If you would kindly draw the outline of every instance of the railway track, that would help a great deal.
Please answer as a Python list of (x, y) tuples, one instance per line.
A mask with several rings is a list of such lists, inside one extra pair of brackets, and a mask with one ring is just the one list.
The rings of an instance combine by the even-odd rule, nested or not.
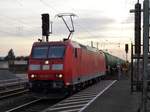
[(0, 82), (0, 90), (6, 89), (12, 87), (20, 85), (24, 85), (29, 81), (25, 78), (21, 79), (23, 78), (18, 78), (20, 79), (16, 79), (2, 80)]
[(25, 87), (18, 87), (20, 88), (16, 88), (9, 90), (1, 91), (0, 94), (0, 100), (14, 96), (26, 93), (30, 90), (23, 88)]
[(4, 93), (8, 93), (12, 91), (17, 91), (15, 90), (19, 89), (17, 90), (22, 89), (27, 87), (28, 80), (26, 79), (13, 79), (9, 80), (4, 80), (0, 81), (0, 95), (2, 95)]
[(40, 99), (36, 99), (34, 100), (29, 102), (18, 106), (13, 108), (6, 111), (4, 112), (39, 112), (45, 109), (46, 108), (47, 108), (52, 105), (59, 101), (60, 100), (50, 100)]
[(31, 101), (22, 105), (16, 107), (8, 110), (5, 112), (15, 112), (25, 108), (38, 102), (42, 100), (41, 99), (37, 99), (32, 101)]
[(30, 110), (28, 111), (37, 110), (35, 109), (40, 110), (40, 109), (42, 110), (49, 107), (50, 105), (55, 103), (55, 101), (45, 101), (41, 99), (37, 99), (33, 97), (30, 93), (28, 89), (26, 89), (27, 80), (19, 79), (19, 80), (14, 79), (12, 80), (6, 80), (0, 81), (0, 106), (1, 110), (0, 111), (5, 112), (17, 112), (18, 110), (18, 112), (22, 111), (20, 112), (26, 111), (27, 108)]
[(0, 81), (0, 100), (4, 99), (5, 98), (11, 97), (12, 96), (17, 95), (28, 92), (28, 89), (26, 89), (27, 83), (27, 79), (13, 79), (9, 80), (4, 80)]

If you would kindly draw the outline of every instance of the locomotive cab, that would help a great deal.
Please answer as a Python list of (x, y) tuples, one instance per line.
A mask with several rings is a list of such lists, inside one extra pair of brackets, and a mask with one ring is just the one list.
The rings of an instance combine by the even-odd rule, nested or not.
[(34, 43), (32, 49), (29, 61), (28, 74), (29, 82), (29, 86), (32, 91), (32, 92), (41, 93), (48, 93), (50, 90), (51, 94), (53, 92), (55, 93), (64, 89), (59, 89), (64, 87), (64, 64), (65, 54), (67, 46), (64, 43), (60, 42), (37, 42), (39, 43)]

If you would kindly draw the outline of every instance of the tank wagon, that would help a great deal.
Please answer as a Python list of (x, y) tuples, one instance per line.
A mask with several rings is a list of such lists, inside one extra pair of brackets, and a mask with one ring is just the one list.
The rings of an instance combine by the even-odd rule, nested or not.
[(105, 53), (94, 48), (88, 47), (80, 44), (76, 42), (69, 40), (65, 40), (67, 41), (46, 42), (35, 42), (32, 47), (31, 54), (29, 58), (28, 76), (29, 80), (29, 86), (30, 90), (34, 93), (43, 94), (48, 94), (54, 97), (61, 96), (67, 94), (72, 91), (76, 90), (81, 87), (92, 81), (97, 80), (100, 76), (105, 75), (106, 69), (105, 57)]
[(107, 52), (104, 52), (103, 50), (103, 52), (105, 56), (106, 67), (106, 71), (109, 75), (110, 74), (113, 72), (117, 71), (117, 65), (123, 66), (122, 65), (126, 62), (122, 59), (112, 55)]

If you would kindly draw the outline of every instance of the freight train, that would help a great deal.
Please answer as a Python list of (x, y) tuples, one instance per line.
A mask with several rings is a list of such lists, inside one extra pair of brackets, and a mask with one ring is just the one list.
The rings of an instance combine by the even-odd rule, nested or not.
[(105, 55), (106, 69), (106, 73), (112, 75), (113, 72), (117, 72), (118, 70), (118, 65), (121, 66), (123, 66), (126, 62), (122, 59), (118, 57), (112, 55), (107, 52), (104, 52), (103, 50), (103, 52)]
[(108, 53), (102, 51), (95, 48), (90, 47), (86, 46), (83, 45), (71, 40), (65, 40), (65, 41), (43, 42), (35, 42), (32, 47), (31, 54), (29, 58), (28, 76), (29, 80), (29, 86), (30, 90), (34, 93), (42, 94), (46, 94), (56, 98), (62, 96), (64, 96), (69, 93), (69, 94), (81, 88), (94, 81), (96, 81), (102, 76), (106, 75), (106, 72), (108, 72), (114, 69), (116, 69), (118, 63), (120, 63), (121, 64), (125, 62), (121, 59), (117, 57), (113, 56)]

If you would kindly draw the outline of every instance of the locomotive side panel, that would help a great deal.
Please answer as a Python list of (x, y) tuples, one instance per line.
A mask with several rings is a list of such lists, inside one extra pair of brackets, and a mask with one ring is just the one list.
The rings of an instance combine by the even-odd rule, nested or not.
[(80, 71), (79, 75), (80, 81), (78, 82), (83, 82), (97, 77), (105, 74), (105, 69), (106, 71), (105, 64), (105, 59), (104, 55), (98, 52), (89, 51), (85, 49), (81, 49), (81, 53), (80, 66)]
[(64, 82), (66, 86), (72, 85), (73, 84), (72, 80), (73, 78), (74, 70), (73, 55), (73, 50), (72, 46), (68, 45), (67, 44), (66, 52), (64, 60)]
[(72, 56), (73, 60), (73, 65), (72, 70), (73, 68), (73, 74), (72, 78), (73, 80), (73, 84), (75, 84), (79, 83), (81, 79), (80, 78), (81, 71), (79, 70), (82, 70), (82, 66), (80, 65), (81, 61), (81, 49), (79, 48), (73, 48), (73, 58)]

